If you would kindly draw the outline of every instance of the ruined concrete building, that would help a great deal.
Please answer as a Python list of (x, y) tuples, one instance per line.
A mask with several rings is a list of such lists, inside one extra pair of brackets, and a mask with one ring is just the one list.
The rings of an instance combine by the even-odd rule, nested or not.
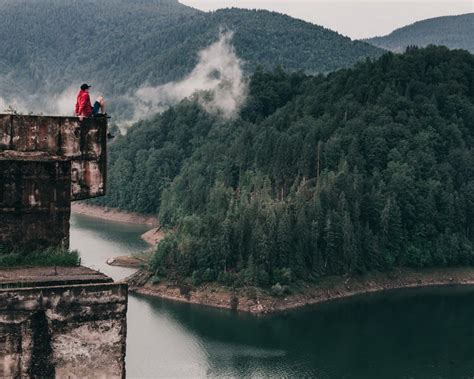
[(46, 246), (58, 246), (69, 247), (69, 221), (71, 201), (80, 200), (101, 196), (105, 193), (106, 177), (106, 150), (107, 118), (87, 119), (80, 123), (76, 117), (59, 117), (0, 115), (0, 245), (21, 248), (36, 248)]
[[(125, 342), (126, 330), (127, 284), (114, 282), (104, 275), (83, 267), (66, 268), (0, 268), (0, 377), (123, 377), (125, 373)], [(69, 247), (69, 223), (72, 201), (91, 198), (105, 194), (106, 180), (106, 160), (107, 118), (87, 119), (80, 123), (76, 117), (57, 117), (0, 115), (0, 246), (4, 251), (16, 248), (31, 250), (47, 247)]]

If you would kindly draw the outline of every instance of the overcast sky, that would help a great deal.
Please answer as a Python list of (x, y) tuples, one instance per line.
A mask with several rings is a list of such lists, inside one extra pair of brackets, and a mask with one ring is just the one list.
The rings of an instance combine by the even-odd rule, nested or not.
[(223, 0), (180, 0), (181, 3), (203, 10), (213, 10), (226, 7), (255, 8), (273, 10), (329, 28), (354, 39), (388, 34), (395, 29), (419, 20), (446, 15), (453, 15), (474, 12), (474, 0), (454, 0), (450, 1), (444, 0), (398, 0), (394, 1), (378, 0), (367, 0), (363, 1), (351, 0)]

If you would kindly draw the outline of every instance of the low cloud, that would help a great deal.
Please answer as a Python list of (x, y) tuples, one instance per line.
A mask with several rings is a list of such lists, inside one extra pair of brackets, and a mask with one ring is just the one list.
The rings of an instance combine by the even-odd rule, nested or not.
[(241, 106), (246, 97), (246, 86), (240, 60), (237, 56), (231, 43), (232, 32), (221, 33), (219, 40), (203, 50), (199, 52), (199, 62), (189, 75), (180, 81), (168, 83), (157, 87), (146, 86), (139, 89), (133, 95), (135, 106), (134, 120), (143, 119), (163, 110), (185, 98), (195, 97), (207, 111), (219, 114), (227, 118), (233, 117)]
[[(186, 98), (196, 99), (207, 111), (228, 118), (234, 117), (245, 100), (247, 89), (246, 83), (242, 69), (242, 62), (238, 57), (232, 44), (232, 32), (222, 32), (218, 40), (198, 53), (199, 60), (193, 71), (182, 80), (158, 86), (143, 86), (131, 94), (120, 96), (116, 98), (105, 98), (113, 109), (114, 105), (130, 109), (130, 116), (118, 121), (120, 125), (125, 126), (158, 113)], [(73, 80), (74, 84), (57, 94), (32, 94), (27, 96), (7, 97), (0, 97), (0, 113), (11, 112), (22, 114), (73, 115), (79, 85), (79, 81)], [(91, 100), (101, 93), (96, 93), (100, 86), (92, 88), (91, 95)]]
[(11, 97), (7, 98), (0, 97), (0, 113), (9, 112), (7, 113), (30, 114), (59, 115), (74, 115), (74, 107), (78, 90), (75, 85), (70, 87), (57, 95), (39, 95), (35, 94), (21, 97)]

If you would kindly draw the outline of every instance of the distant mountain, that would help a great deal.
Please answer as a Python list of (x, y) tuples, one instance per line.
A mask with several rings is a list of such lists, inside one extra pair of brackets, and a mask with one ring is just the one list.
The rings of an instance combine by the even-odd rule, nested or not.
[(281, 65), (286, 69), (294, 71), (303, 70), (309, 73), (326, 72), (333, 71), (339, 68), (348, 67), (367, 57), (378, 57), (384, 52), (362, 41), (354, 41), (335, 32), (325, 28), (275, 12), (248, 10), (233, 8), (216, 11), (216, 12), (204, 15), (205, 24), (210, 32), (214, 33), (219, 27), (224, 26), (231, 30), (235, 31), (234, 42), (238, 55), (246, 61), (249, 70), (254, 71), (255, 66), (259, 64), (269, 68)]
[(304, 70), (311, 73), (331, 71), (341, 67), (347, 67), (364, 58), (380, 56), (382, 50), (360, 41), (353, 41), (325, 28), (272, 12), (231, 9), (207, 13), (185, 6), (174, 0), (0, 0), (0, 96), (4, 98), (19, 97), (26, 99), (33, 94), (51, 95), (83, 82), (92, 82), (96, 88), (117, 99), (122, 95), (145, 84), (155, 85), (183, 78), (198, 62), (197, 52), (217, 40), (221, 28), (235, 32), (233, 41), (238, 55), (246, 62), (245, 68), (251, 73), (258, 64), (269, 68), (280, 64), (289, 70)]
[(391, 50), (395, 52), (401, 52), (405, 50), (407, 46), (414, 45), (422, 47), (430, 45), (442, 45), (452, 49), (464, 49), (474, 53), (474, 13), (470, 13), (457, 16), (450, 16), (434, 18), (421, 21), (415, 23), (398, 29), (386, 36), (372, 38), (365, 41), (381, 48)]

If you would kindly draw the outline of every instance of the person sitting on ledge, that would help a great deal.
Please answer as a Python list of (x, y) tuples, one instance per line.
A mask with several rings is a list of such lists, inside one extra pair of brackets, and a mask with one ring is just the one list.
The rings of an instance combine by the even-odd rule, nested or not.
[(75, 115), (82, 121), (84, 118), (91, 117), (93, 109), (91, 104), (89, 92), (89, 88), (92, 87), (85, 83), (81, 85), (80, 90), (78, 94), (75, 109)]
[[(75, 109), (75, 114), (81, 121), (85, 118), (92, 117), (109, 117), (105, 112), (105, 101), (104, 97), (100, 96), (95, 101), (93, 107), (91, 104), (89, 92), (90, 85), (86, 84), (81, 84), (81, 89), (78, 94)], [(107, 139), (116, 138), (109, 132), (107, 132)]]
[(103, 96), (99, 96), (94, 103), (92, 110), (92, 113), (93, 117), (107, 116), (106, 112), (105, 111), (105, 100)]

